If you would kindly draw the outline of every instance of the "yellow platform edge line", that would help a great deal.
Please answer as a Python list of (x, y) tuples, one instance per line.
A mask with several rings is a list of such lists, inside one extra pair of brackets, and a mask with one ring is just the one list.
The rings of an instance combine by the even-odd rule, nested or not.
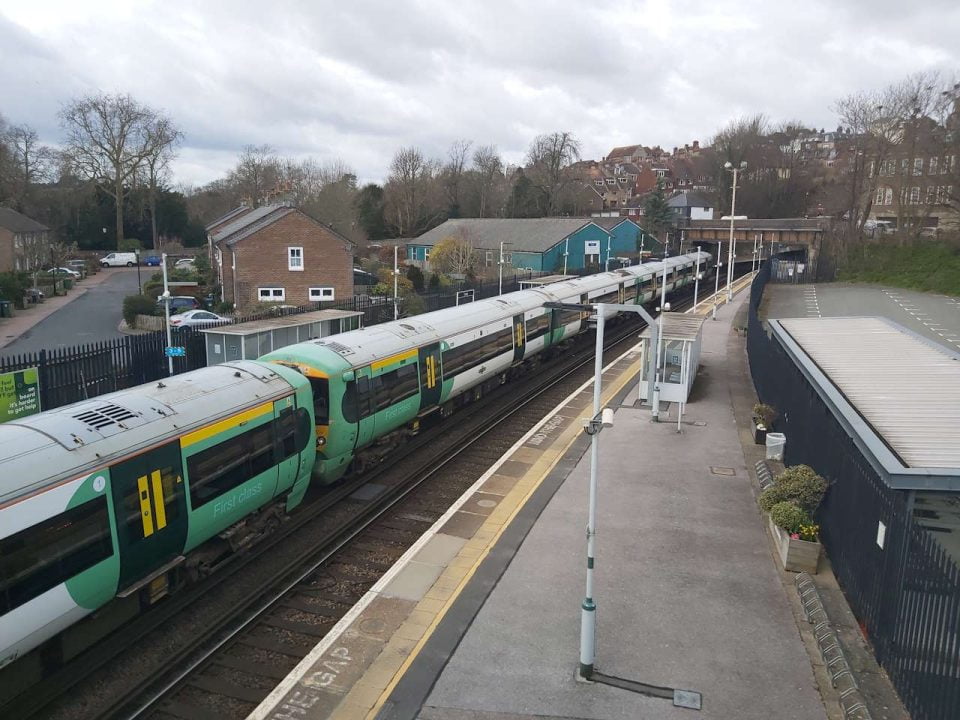
[[(366, 716), (367, 720), (372, 720), (383, 706), (399, 682), (419, 655), (426, 643), (432, 636), (439, 624), (462, 592), (490, 551), (549, 474), (567, 453), (580, 435), (575, 419), (566, 429), (575, 428), (578, 432), (573, 432), (570, 438), (540, 474), (539, 478), (529, 489), (513, 509), (507, 518), (474, 561), (454, 590), (437, 613), (425, 632), (390, 681)], [(640, 361), (636, 360), (604, 391), (602, 401), (607, 402), (635, 379), (640, 371)]]

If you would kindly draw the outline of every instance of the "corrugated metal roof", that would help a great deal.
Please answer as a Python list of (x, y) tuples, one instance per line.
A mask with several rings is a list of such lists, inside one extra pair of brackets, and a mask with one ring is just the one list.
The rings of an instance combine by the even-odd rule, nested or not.
[(778, 322), (801, 347), (864, 419), (908, 468), (960, 468), (960, 358), (951, 352), (919, 337), (882, 318), (859, 317), (855, 318), (805, 318), (783, 319)]
[[(683, 313), (667, 313), (662, 314), (662, 340), (675, 340), (692, 341), (696, 339), (699, 334), (704, 321), (706, 317)], [(640, 338), (651, 338), (651, 327), (646, 327), (642, 332)]]
[(206, 328), (199, 328), (200, 332), (208, 334), (247, 335), (259, 332), (284, 328), (306, 325), (316, 322), (352, 317), (362, 316), (364, 312), (333, 309), (320, 310), (301, 313), (293, 313), (276, 317)]
[(593, 218), (541, 218), (519, 219), (481, 218), (469, 218), (467, 219), (451, 219), (411, 241), (412, 245), (433, 246), (445, 238), (461, 234), (468, 238), (473, 247), (492, 250), (499, 249), (500, 242), (510, 243), (506, 250), (510, 252), (526, 251), (545, 252), (585, 226), (595, 223)]

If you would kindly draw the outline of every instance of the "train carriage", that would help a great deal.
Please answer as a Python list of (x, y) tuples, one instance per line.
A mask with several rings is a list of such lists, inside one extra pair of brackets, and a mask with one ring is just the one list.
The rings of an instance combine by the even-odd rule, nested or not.
[[(299, 503), (306, 490), (314, 460), (312, 397), (306, 378), (285, 368), (253, 362), (232, 362), (0, 425), (0, 457), (4, 470), (0, 485), (0, 667), (115, 597), (142, 593), (148, 602), (164, 595), (189, 567), (185, 556), (239, 521), (277, 502), (283, 511)], [(212, 557), (196, 552), (190, 562), (206, 562)]]

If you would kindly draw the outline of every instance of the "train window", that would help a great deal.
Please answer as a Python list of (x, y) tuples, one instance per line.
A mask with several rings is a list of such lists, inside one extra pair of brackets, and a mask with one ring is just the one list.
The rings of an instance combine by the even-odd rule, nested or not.
[(315, 419), (316, 425), (325, 425), (329, 424), (329, 381), (325, 378), (310, 377), (309, 379), (313, 395), (313, 399)]
[(254, 477), (268, 470), (276, 464), (274, 457), (273, 423), (266, 423), (189, 457), (187, 463), (192, 508), (196, 509)]
[(416, 365), (410, 364), (373, 378), (374, 389), (376, 400), (376, 409), (379, 411), (413, 396), (419, 392), (419, 379)]
[(513, 350), (514, 336), (512, 327), (492, 333), (487, 336), (448, 350), (443, 353), (443, 377), (448, 378), (477, 366), (501, 354)]
[(284, 410), (274, 423), (276, 430), (277, 438), (275, 463), (283, 461), (304, 450), (309, 442), (312, 432), (309, 415), (305, 409), (301, 407), (296, 410), (288, 409)]
[(546, 312), (541, 315), (527, 320), (525, 329), (526, 339), (528, 343), (532, 340), (544, 336), (549, 332), (550, 326), (550, 313)]
[(5, 614), (112, 555), (113, 551), (106, 496), (101, 496), (8, 537), (0, 541), (0, 615)]
[(562, 310), (558, 311), (554, 311), (557, 313), (557, 326), (560, 327), (582, 320), (582, 312), (578, 310)]

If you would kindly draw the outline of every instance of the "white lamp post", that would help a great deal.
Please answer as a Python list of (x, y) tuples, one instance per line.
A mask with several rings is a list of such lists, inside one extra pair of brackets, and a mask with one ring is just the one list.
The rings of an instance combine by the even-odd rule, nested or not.
[(719, 241), (718, 245), (716, 262), (715, 267), (715, 292), (713, 297), (712, 320), (716, 320), (716, 313), (719, 290), (719, 277), (720, 269), (722, 266), (722, 241)]
[(499, 245), (499, 290), (498, 294), (502, 295), (503, 266), (504, 264), (504, 245), (509, 245), (513, 243), (501, 241)]
[(398, 320), (398, 245), (395, 245), (394, 252), (394, 267), (393, 271), (394, 279), (394, 319)]
[(735, 207), (738, 176), (739, 171), (744, 170), (747, 166), (746, 161), (741, 161), (738, 167), (734, 166), (731, 162), (727, 161), (724, 166), (729, 171), (733, 173), (732, 197), (730, 218), (730, 234), (729, 241), (730, 245), (728, 249), (727, 292), (728, 301), (732, 300), (732, 279), (734, 256), (734, 220), (737, 219), (735, 213)]

